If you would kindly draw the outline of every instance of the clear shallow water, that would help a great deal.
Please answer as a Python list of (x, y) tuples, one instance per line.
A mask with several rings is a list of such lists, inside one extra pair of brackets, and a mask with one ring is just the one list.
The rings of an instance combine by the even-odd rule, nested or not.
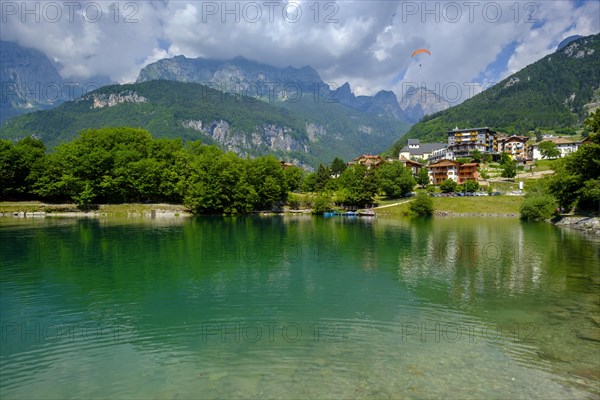
[(183, 220), (36, 220), (0, 219), (0, 309), (1, 313), (0, 396), (4, 398), (456, 398), (597, 398), (600, 391), (600, 241), (546, 224), (525, 224), (513, 219), (489, 218), (414, 220), (276, 217), (272, 218), (207, 218)]

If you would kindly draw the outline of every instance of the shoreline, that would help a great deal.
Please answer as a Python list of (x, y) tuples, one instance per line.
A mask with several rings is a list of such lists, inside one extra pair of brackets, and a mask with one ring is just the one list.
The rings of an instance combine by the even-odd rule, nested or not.
[(593, 235), (600, 236), (600, 217), (576, 216), (560, 216), (557, 220), (553, 220), (552, 224), (556, 226), (563, 227), (579, 231), (584, 233)]
[[(99, 218), (122, 217), (158, 219), (170, 219), (187, 218), (195, 216), (187, 207), (177, 204), (147, 204), (139, 203), (94, 205), (92, 210), (81, 210), (74, 204), (52, 204), (37, 202), (6, 202), (0, 204), (0, 218), (23, 218), (31, 219), (54, 218)], [(548, 220), (553, 226), (564, 227), (600, 237), (600, 217), (578, 216), (564, 215), (555, 220)], [(434, 218), (488, 217), (493, 218), (520, 218), (520, 213), (461, 212), (438, 210), (433, 213)], [(281, 213), (259, 212), (253, 214), (263, 216), (267, 215), (312, 216), (310, 210), (287, 210)], [(377, 215), (385, 219), (396, 217), (384, 211)]]
[[(193, 217), (194, 214), (186, 210), (177, 210), (151, 209), (140, 211), (118, 211), (102, 210), (88, 211), (80, 210), (58, 211), (1, 211), (0, 207), (0, 217), (11, 218), (98, 218), (124, 216), (133, 217), (156, 218), (164, 218)], [(443, 211), (435, 211), (433, 217), (438, 218), (467, 217), (491, 217), (518, 218), (520, 214), (510, 213), (462, 213)], [(311, 210), (292, 210), (278, 213), (270, 212), (256, 212), (248, 215), (269, 216), (312, 216)], [(378, 216), (382, 218), (399, 217), (384, 213), (382, 213)], [(399, 216), (403, 218), (410, 216)]]
[(184, 205), (162, 204), (111, 204), (95, 205), (88, 210), (79, 209), (76, 204), (52, 204), (32, 202), (30, 203), (23, 203), (15, 202), (13, 203), (0, 203), (0, 217), (27, 218), (51, 218), (55, 217), (76, 218), (99, 218), (115, 216), (161, 218), (190, 217), (194, 215)]
[(439, 211), (434, 211), (433, 217), (500, 217), (519, 218), (521, 214), (517, 213), (479, 213), (467, 212), (463, 213), (459, 212)]

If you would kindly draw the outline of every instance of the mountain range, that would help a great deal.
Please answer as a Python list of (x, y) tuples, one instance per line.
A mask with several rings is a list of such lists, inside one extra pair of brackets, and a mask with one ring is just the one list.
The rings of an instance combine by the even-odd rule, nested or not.
[[(200, 83), (225, 92), (257, 97), (270, 102), (286, 101), (310, 94), (314, 98), (321, 98), (328, 102), (338, 102), (353, 109), (382, 117), (390, 117), (404, 122), (415, 123), (428, 112), (436, 112), (449, 107), (449, 103), (437, 96), (433, 102), (433, 92), (428, 96), (422, 96), (421, 93), (409, 92), (400, 102), (392, 91), (381, 91), (373, 96), (355, 96), (347, 82), (336, 88), (330, 88), (330, 84), (324, 82), (312, 66), (279, 68), (238, 57), (231, 60), (220, 61), (202, 58), (188, 58), (181, 55), (167, 59), (163, 59), (148, 65), (140, 71), (137, 82), (143, 82), (153, 80), (165, 80)], [(406, 104), (406, 110), (402, 108), (400, 104)], [(426, 103), (420, 107), (418, 103)]]
[[(418, 119), (429, 106), (423, 105), (415, 111), (416, 99), (405, 100), (409, 112), (405, 113), (393, 91), (381, 91), (374, 96), (355, 96), (347, 82), (336, 90), (329, 87), (311, 66), (279, 68), (238, 57), (223, 61), (179, 56), (150, 64), (141, 70), (136, 83), (131, 85), (109, 85), (88, 93), (65, 82), (59, 72), (61, 66), (36, 50), (24, 48), (14, 43), (2, 42), (1, 76), (3, 87), (15, 88), (15, 93), (3, 98), (0, 137), (14, 139), (34, 134), (51, 147), (73, 138), (83, 129), (105, 126), (128, 125), (144, 127), (157, 137), (179, 137), (202, 140), (243, 155), (258, 155), (270, 153), (302, 165), (315, 166), (320, 162), (329, 162), (336, 156), (351, 159), (362, 153), (378, 153), (386, 149)], [(29, 82), (56, 89), (57, 94), (47, 100), (27, 89)], [(257, 120), (248, 114), (248, 105), (257, 99), (261, 100), (253, 109), (261, 115)], [(225, 99), (226, 110), (215, 112), (214, 98)], [(166, 93), (173, 94), (178, 90), (189, 94), (162, 98), (157, 85)], [(183, 88), (176, 83), (196, 84)]]
[[(447, 129), (486, 126), (501, 132), (532, 135), (534, 130), (550, 130), (561, 133), (574, 133), (592, 109), (600, 105), (600, 34), (584, 37), (571, 37), (564, 40), (555, 52), (528, 66), (481, 93), (450, 109), (446, 101), (433, 92), (423, 88), (410, 91), (399, 101), (393, 92), (381, 91), (373, 96), (355, 95), (348, 83), (332, 88), (322, 80), (311, 66), (280, 68), (259, 63), (239, 57), (224, 61), (180, 56), (155, 62), (142, 69), (135, 84), (106, 86), (75, 99), (65, 99), (63, 95), (53, 101), (31, 97), (30, 91), (19, 90), (22, 82), (56, 82), (56, 86), (64, 85), (58, 72), (59, 66), (37, 51), (2, 42), (1, 76), (3, 88), (9, 87), (15, 92), (8, 96), (3, 93), (2, 118), (9, 120), (0, 126), (0, 137), (14, 139), (34, 134), (42, 138), (47, 145), (52, 146), (73, 138), (83, 129), (122, 125), (147, 128), (156, 137), (181, 137), (185, 139), (199, 139), (248, 156), (272, 153), (283, 159), (312, 167), (338, 156), (348, 160), (362, 153), (385, 153), (395, 156), (409, 138), (417, 138), (424, 142), (445, 141)], [(47, 110), (14, 117), (37, 109)]]
[(447, 131), (456, 127), (463, 128), (486, 126), (505, 133), (533, 136), (535, 130), (549, 130), (563, 134), (574, 134), (588, 114), (600, 105), (600, 34), (583, 37), (574, 37), (568, 38), (560, 44), (555, 52), (531, 64), (486, 90), (451, 108), (423, 117), (422, 121), (412, 126), (408, 133), (397, 141), (386, 153), (395, 156), (409, 139), (418, 139), (422, 142), (445, 142), (447, 138)]
[(61, 65), (51, 60), (43, 53), (35, 49), (23, 47), (15, 43), (0, 40), (0, 124), (13, 117), (36, 111), (50, 109), (65, 102), (79, 97), (89, 91), (113, 82), (107, 76), (95, 76), (84, 79), (73, 78), (64, 79), (59, 72)]
[(82, 130), (110, 126), (128, 126), (145, 128), (156, 137), (181, 138), (215, 144), (244, 156), (271, 154), (299, 165), (314, 167), (320, 162), (330, 162), (336, 155), (349, 160), (364, 152), (378, 153), (384, 150), (409, 128), (407, 123), (385, 116), (380, 117), (352, 109), (341, 104), (306, 95), (299, 98), (273, 103), (262, 101), (252, 97), (221, 92), (202, 84), (160, 80), (154, 80), (134, 84), (105, 86), (78, 99), (66, 102), (50, 110), (35, 112), (9, 120), (0, 127), (0, 137), (14, 139), (35, 135), (50, 147), (72, 139)]

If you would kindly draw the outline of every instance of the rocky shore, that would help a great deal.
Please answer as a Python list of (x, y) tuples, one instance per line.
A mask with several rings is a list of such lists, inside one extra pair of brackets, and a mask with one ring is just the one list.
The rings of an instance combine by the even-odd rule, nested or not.
[(558, 220), (554, 222), (556, 226), (560, 226), (578, 230), (591, 234), (600, 236), (600, 217), (593, 217), (571, 216), (563, 216)]

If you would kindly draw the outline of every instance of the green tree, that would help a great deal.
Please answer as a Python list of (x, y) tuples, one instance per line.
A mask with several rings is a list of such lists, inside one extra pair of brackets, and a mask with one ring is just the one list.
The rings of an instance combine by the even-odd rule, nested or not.
[(511, 155), (505, 152), (502, 152), (500, 155), (500, 165), (503, 166), (512, 161)]
[(419, 193), (415, 198), (410, 204), (410, 208), (411, 212), (419, 216), (429, 216), (433, 215), (434, 208), (432, 199), (428, 195), (424, 193)]
[(301, 186), (303, 182), (303, 170), (296, 166), (289, 166), (283, 169), (285, 184), (288, 191), (294, 191), (298, 190)]
[(346, 169), (339, 178), (340, 184), (337, 194), (337, 198), (339, 203), (346, 205), (362, 207), (373, 202), (373, 198), (377, 192), (378, 187), (376, 177), (373, 170), (369, 170), (365, 167), (361, 165), (353, 165)]
[(276, 159), (268, 159), (242, 160), (233, 153), (223, 153), (218, 149), (212, 146), (208, 146), (202, 152), (194, 157), (192, 165), (184, 202), (194, 213), (203, 214), (225, 213), (230, 214), (243, 214), (258, 208), (272, 207), (275, 198), (280, 194), (282, 177), (270, 176), (270, 171), (276, 171), (275, 164), (279, 170), (282, 175), (281, 167)]
[(515, 162), (511, 160), (506, 162), (505, 162), (502, 170), (501, 177), (506, 178), (510, 179), (515, 177), (517, 171), (516, 166), (516, 162)]
[(470, 154), (474, 161), (478, 163), (481, 162), (483, 155), (480, 150), (476, 149), (474, 149)]
[(36, 170), (45, 162), (45, 147), (41, 141), (31, 137), (27, 137), (20, 140), (14, 145), (9, 141), (0, 140), (0, 199), (9, 197), (18, 200), (31, 198), (33, 193), (33, 187), (37, 178)]
[(441, 182), (439, 186), (441, 191), (444, 193), (448, 193), (456, 191), (457, 183), (453, 180), (449, 178)]
[(580, 210), (596, 211), (600, 208), (600, 204), (595, 201), (596, 186), (595, 181), (600, 180), (600, 134), (590, 134), (591, 143), (582, 145), (577, 151), (560, 160), (555, 161), (553, 166), (555, 170), (555, 174), (550, 178), (548, 188), (549, 192), (557, 198), (560, 206), (569, 210), (575, 206)]
[(582, 188), (580, 188), (579, 192), (579, 196), (578, 200), (577, 205), (579, 209), (589, 211), (593, 211), (600, 214), (600, 179), (590, 179), (584, 183)]
[(315, 177), (315, 191), (320, 192), (326, 189), (328, 183), (330, 182), (332, 173), (330, 168), (322, 164), (320, 164), (316, 172)]
[(475, 192), (479, 190), (479, 186), (480, 186), (478, 182), (474, 180), (468, 180), (463, 183), (463, 188), (465, 192)]
[(526, 195), (524, 200), (520, 208), (520, 216), (522, 220), (535, 221), (545, 220), (551, 217), (556, 212), (557, 206), (556, 200), (552, 196), (545, 194), (535, 193)]
[(86, 182), (85, 186), (81, 193), (78, 195), (74, 196), (74, 199), (78, 206), (84, 208), (92, 203), (95, 198), (95, 195), (89, 183), (90, 182)]
[(270, 210), (278, 202), (284, 202), (287, 198), (288, 192), (284, 177), (284, 173), (278, 160), (273, 156), (267, 156), (258, 158), (249, 161), (248, 167), (247, 180), (254, 189), (259, 198), (256, 207), (262, 210)]
[(594, 113), (590, 114), (590, 116), (584, 121), (584, 125), (593, 133), (600, 134), (600, 108), (598, 108)]
[(330, 195), (325, 193), (319, 193), (316, 197), (313, 210), (313, 213), (319, 215), (323, 214), (325, 212), (331, 211), (333, 203)]
[(5, 199), (13, 193), (15, 184), (14, 182), (15, 178), (15, 168), (16, 164), (14, 147), (11, 141), (0, 139), (0, 199)]
[(302, 191), (308, 193), (317, 191), (316, 190), (316, 174), (314, 173), (308, 173), (304, 178), (302, 185)]
[(538, 146), (540, 153), (544, 159), (549, 158), (553, 159), (559, 157), (560, 155), (560, 151), (555, 143), (550, 141), (542, 141)]
[(430, 180), (427, 168), (426, 169), (425, 167), (420, 169), (417, 175), (416, 180), (417, 184), (419, 184), (423, 189), (427, 187), (427, 186), (430, 182)]
[(416, 183), (414, 178), (410, 169), (405, 167), (403, 163), (399, 162), (383, 163), (376, 171), (377, 179), (378, 180), (380, 189), (389, 197), (398, 198), (412, 191)]
[(341, 175), (343, 172), (347, 167), (346, 163), (341, 159), (337, 157), (335, 157), (330, 167), (332, 175), (337, 176)]

